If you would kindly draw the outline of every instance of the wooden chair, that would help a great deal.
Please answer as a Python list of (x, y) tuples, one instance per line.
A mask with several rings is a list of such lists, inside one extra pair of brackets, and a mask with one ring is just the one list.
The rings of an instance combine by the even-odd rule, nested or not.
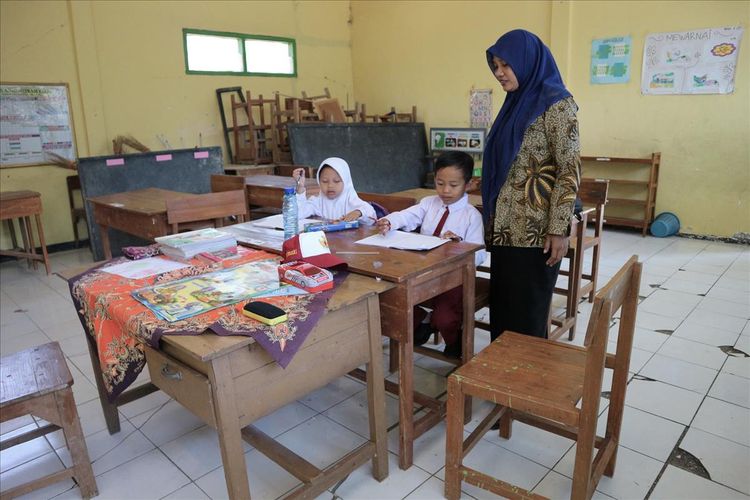
[[(449, 499), (459, 499), (462, 480), (507, 498), (542, 498), (523, 489), (465, 466), (462, 460), (496, 421), (500, 422), (500, 436), (509, 439), (513, 419), (574, 440), (577, 445), (571, 499), (587, 499), (591, 497), (602, 474), (611, 477), (614, 473), (624, 405), (628, 372), (634, 331), (642, 266), (634, 255), (596, 296), (583, 348), (507, 331), (448, 378), (445, 486), (445, 496)], [(496, 402), (496, 406), (464, 442), (463, 425), (465, 395)], [(604, 367), (614, 369), (605, 437), (596, 437), (596, 431)], [(616, 351), (613, 356), (606, 353), (610, 321), (618, 309), (622, 309)]]
[(292, 176), (293, 171), (298, 168), (303, 168), (305, 171), (305, 176), (309, 179), (316, 179), (316, 174), (317, 168), (312, 166), (306, 165), (282, 164), (277, 164), (276, 166), (275, 175), (283, 176), (288, 177)]
[[(248, 205), (246, 199), (246, 193), (243, 185), (243, 190), (238, 190), (203, 194), (187, 198), (167, 201), (167, 218), (172, 227), (172, 233), (177, 234), (180, 230), (180, 224), (192, 223), (189, 228), (190, 230), (202, 227), (222, 227), (224, 219), (231, 216), (236, 216), (243, 223), (248, 212)], [(203, 223), (199, 226), (194, 223)]]
[[(4, 255), (26, 259), (29, 266), (36, 269), (37, 261), (43, 261), (47, 274), (50, 274), (50, 265), (41, 218), (43, 208), (40, 193), (23, 189), (22, 191), (10, 191), (0, 192), (0, 221), (6, 221), (11, 239), (11, 248), (7, 250), (0, 250), (0, 255)], [(31, 216), (34, 216), (41, 247), (42, 255), (37, 255), (31, 220)], [(14, 219), (18, 219), (23, 244), (23, 248), (19, 248), (15, 232)]]
[(598, 275), (599, 261), (604, 220), (604, 209), (608, 199), (609, 180), (582, 180), (579, 189), (578, 194), (581, 201), (585, 206), (594, 208), (594, 213), (587, 221), (593, 222), (594, 230), (593, 236), (585, 235), (582, 242), (582, 253), (592, 248), (592, 262), (589, 272), (582, 268), (581, 279), (587, 281), (581, 285), (579, 298), (588, 295), (589, 302), (593, 302), (596, 290)]
[(81, 219), (85, 220), (86, 214), (85, 207), (76, 207), (74, 193), (76, 191), (81, 191), (80, 179), (78, 175), (73, 175), (66, 178), (68, 196), (74, 235), (75, 247), (78, 248), (79, 244), (79, 237), (78, 224)]
[[(234, 95), (231, 96), (231, 104), (233, 124), (232, 128), (235, 148), (233, 163), (252, 163), (256, 164), (269, 163), (273, 161), (272, 144), (271, 106), (275, 103), (273, 99), (264, 99), (261, 94), (255, 99), (251, 98), (251, 92), (247, 90), (245, 102), (238, 101)], [(239, 118), (244, 115), (239, 110), (243, 110), (247, 123)]]
[(98, 491), (80, 424), (72, 389), (73, 380), (58, 342), (52, 342), (0, 358), (0, 422), (31, 414), (35, 417), (47, 420), (48, 424), (0, 442), (0, 450), (4, 450), (58, 430), (62, 429), (73, 463), (71, 467), (14, 487), (0, 493), (2, 499), (17, 497), (59, 481), (71, 478), (77, 482), (83, 497), (89, 498), (97, 495)]

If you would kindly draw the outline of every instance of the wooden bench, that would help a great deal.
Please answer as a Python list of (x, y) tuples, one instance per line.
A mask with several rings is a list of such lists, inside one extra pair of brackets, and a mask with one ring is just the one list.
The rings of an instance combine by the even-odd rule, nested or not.
[(71, 478), (78, 483), (82, 496), (88, 498), (98, 495), (98, 491), (77, 412), (72, 389), (73, 380), (58, 342), (52, 342), (0, 358), (0, 422), (30, 414), (51, 423), (44, 426), (0, 442), (0, 451), (62, 429), (73, 461), (73, 466), (4, 491), (0, 495), (3, 499), (17, 497), (59, 481)]
[[(24, 190), (22, 191), (14, 191), (0, 192), (0, 220), (7, 221), (13, 249), (0, 251), (0, 255), (6, 255), (26, 259), (36, 270), (36, 261), (44, 262), (47, 274), (51, 272), (41, 220), (42, 205), (40, 192)], [(42, 255), (37, 254), (31, 222), (31, 215), (34, 215), (41, 246)], [(18, 219), (24, 247), (18, 248), (12, 219)]]

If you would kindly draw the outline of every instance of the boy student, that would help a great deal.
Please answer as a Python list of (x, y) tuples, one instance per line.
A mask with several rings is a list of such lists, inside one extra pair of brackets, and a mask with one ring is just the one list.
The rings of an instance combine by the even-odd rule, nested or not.
[(320, 194), (309, 198), (305, 197), (304, 176), (304, 169), (300, 168), (294, 170), (292, 175), (297, 181), (298, 218), (302, 219), (313, 216), (318, 216), (331, 221), (351, 221), (358, 220), (362, 223), (372, 225), (376, 219), (374, 208), (368, 203), (360, 199), (354, 189), (348, 164), (345, 160), (335, 157), (329, 157), (322, 162), (317, 172), (317, 180), (320, 187)]
[[(469, 203), (466, 191), (473, 172), (474, 161), (471, 156), (463, 152), (452, 151), (443, 153), (435, 160), (435, 183), (436, 195), (423, 198), (418, 204), (404, 210), (392, 213), (378, 220), (376, 226), (384, 234), (391, 230), (402, 229), (410, 232), (420, 226), (420, 234), (426, 234), (484, 245), (484, 233), (482, 217), (479, 211)], [(432, 299), (433, 310), (430, 317), (422, 307), (415, 307), (414, 316), (415, 320), (414, 339), (415, 345), (423, 345), (434, 331), (439, 331), (445, 340), (446, 346), (443, 352), (446, 356), (461, 358), (461, 330), (463, 298), (461, 285), (437, 296)], [(486, 251), (482, 249), (475, 253), (475, 262), (478, 267), (486, 258)]]

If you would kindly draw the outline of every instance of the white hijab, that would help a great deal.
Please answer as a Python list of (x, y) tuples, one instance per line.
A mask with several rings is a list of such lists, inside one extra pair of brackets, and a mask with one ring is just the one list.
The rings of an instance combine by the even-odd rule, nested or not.
[(348, 213), (354, 210), (360, 210), (363, 222), (373, 224), (369, 217), (374, 217), (375, 213), (371, 205), (359, 198), (354, 188), (348, 163), (341, 158), (335, 157), (331, 157), (322, 161), (317, 171), (316, 178), (320, 186), (320, 173), (323, 167), (327, 166), (335, 170), (340, 177), (344, 186), (342, 191), (335, 199), (330, 199), (322, 192), (317, 196), (317, 200), (319, 215), (327, 219), (337, 219), (341, 218)]

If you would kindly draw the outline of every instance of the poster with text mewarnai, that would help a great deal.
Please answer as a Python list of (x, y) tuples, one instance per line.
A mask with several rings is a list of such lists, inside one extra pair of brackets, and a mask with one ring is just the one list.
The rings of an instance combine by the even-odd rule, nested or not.
[(644, 46), (641, 90), (643, 94), (727, 94), (733, 92), (738, 53), (743, 31), (742, 27), (725, 27), (666, 33), (648, 34)]

